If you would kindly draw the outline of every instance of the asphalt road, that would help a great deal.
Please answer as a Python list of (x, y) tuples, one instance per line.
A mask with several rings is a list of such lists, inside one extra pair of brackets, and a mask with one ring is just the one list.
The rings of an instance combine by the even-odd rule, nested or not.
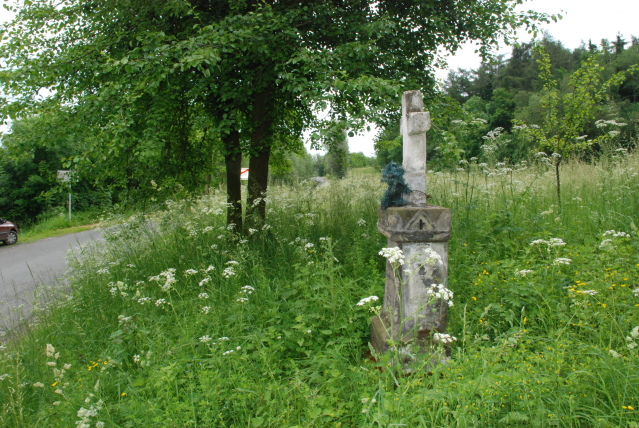
[(88, 241), (102, 238), (101, 233), (95, 229), (66, 235), (60, 237), (48, 238), (25, 244), (20, 243), (10, 246), (0, 244), (0, 333), (5, 332), (17, 323), (29, 318), (36, 289), (45, 285), (63, 285), (62, 277), (67, 270), (66, 257), (67, 251), (72, 248), (76, 248), (81, 244)]

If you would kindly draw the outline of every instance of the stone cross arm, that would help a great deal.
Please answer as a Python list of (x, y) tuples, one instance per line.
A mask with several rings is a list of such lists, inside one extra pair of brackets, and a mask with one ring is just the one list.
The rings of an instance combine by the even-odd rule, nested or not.
[(431, 123), (429, 112), (423, 112), (423, 96), (421, 91), (408, 91), (403, 93), (402, 102), (402, 108), (401, 131), (403, 139), (403, 167), (405, 171), (405, 180), (409, 188), (413, 191), (407, 198), (411, 204), (418, 205), (426, 205), (426, 133), (430, 128)]

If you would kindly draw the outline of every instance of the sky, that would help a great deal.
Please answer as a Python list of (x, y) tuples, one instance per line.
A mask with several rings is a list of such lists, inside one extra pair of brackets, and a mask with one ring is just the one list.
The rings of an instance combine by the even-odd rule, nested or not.
[[(542, 27), (552, 35), (555, 40), (561, 41), (566, 48), (574, 49), (580, 46), (582, 42), (587, 43), (590, 38), (597, 45), (601, 39), (606, 38), (612, 41), (619, 33), (629, 42), (631, 34), (639, 37), (639, 27), (636, 20), (639, 15), (639, 0), (607, 0), (603, 2), (596, 2), (592, 0), (528, 0), (519, 6), (520, 10), (532, 10), (553, 14), (560, 14), (564, 17), (556, 23), (547, 24)], [(449, 68), (437, 71), (437, 78), (444, 79), (447, 75), (449, 70), (454, 70), (458, 68), (475, 69), (479, 67), (480, 61), (479, 56), (474, 53), (475, 48), (471, 45), (465, 45), (455, 56), (448, 59)], [(368, 156), (374, 156), (373, 140), (377, 131), (373, 131), (349, 139), (350, 152), (361, 152)], [(4, 9), (0, 7), (0, 22), (5, 21), (11, 17)], [(517, 34), (522, 42), (529, 42), (531, 37), (522, 30), (522, 34)], [(508, 54), (511, 50), (504, 45), (497, 53), (502, 54)]]
[[(608, 0), (602, 2), (591, 0), (530, 0), (524, 2), (518, 9), (523, 10), (531, 10), (553, 14), (560, 14), (564, 17), (556, 23), (552, 23), (542, 26), (544, 30), (548, 31), (554, 39), (560, 41), (566, 48), (573, 49), (578, 48), (583, 41), (587, 45), (589, 38), (595, 45), (605, 38), (611, 41), (620, 33), (628, 43), (631, 35), (639, 37), (639, 27), (637, 19), (639, 15), (639, 0)], [(481, 61), (478, 55), (474, 53), (475, 47), (471, 45), (467, 45), (454, 56), (448, 59), (449, 68), (442, 70), (437, 70), (438, 79), (445, 79), (449, 71), (459, 68), (474, 69), (478, 68)], [(368, 156), (374, 156), (373, 140), (376, 132), (370, 132), (365, 135), (358, 136), (349, 139), (349, 151), (354, 152), (361, 152)], [(520, 42), (529, 42), (532, 38), (522, 30), (518, 35)], [(510, 54), (510, 48), (504, 45), (497, 53), (506, 55)]]

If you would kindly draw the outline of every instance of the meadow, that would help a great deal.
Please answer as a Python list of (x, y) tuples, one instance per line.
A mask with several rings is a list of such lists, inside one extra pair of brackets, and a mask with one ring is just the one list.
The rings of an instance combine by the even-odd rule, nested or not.
[(639, 427), (639, 155), (619, 153), (595, 165), (573, 161), (562, 166), (562, 207), (557, 206), (553, 169), (540, 158), (517, 166), (465, 164), (452, 173), (428, 173), (429, 202), (452, 209), (453, 229), (449, 249), (449, 287), (454, 293), (454, 305), (450, 308), (448, 333), (456, 337), (448, 363), (406, 374), (387, 357), (372, 358), (368, 344), (370, 319), (379, 302), (357, 303), (369, 296), (383, 297), (385, 261), (378, 253), (387, 243), (376, 227), (378, 205), (384, 190), (379, 174), (356, 174), (318, 189), (309, 183), (271, 188), (266, 225), (241, 235), (225, 224), (225, 198), (222, 191), (204, 197), (168, 202), (162, 210), (129, 218), (125, 224), (105, 230), (106, 241), (84, 248), (80, 257), (70, 261), (70, 290), (49, 290), (49, 301), (41, 304), (31, 324), (19, 337), (6, 337), (0, 353), (0, 427)]

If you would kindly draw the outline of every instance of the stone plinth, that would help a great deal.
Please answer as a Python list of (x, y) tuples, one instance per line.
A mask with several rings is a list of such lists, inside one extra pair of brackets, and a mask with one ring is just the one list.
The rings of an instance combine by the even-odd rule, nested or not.
[(447, 286), (448, 252), (448, 243), (451, 231), (451, 215), (449, 209), (431, 205), (411, 205), (402, 207), (391, 207), (379, 210), (378, 230), (388, 238), (388, 247), (398, 247), (403, 251), (406, 263), (395, 272), (391, 264), (387, 262), (386, 273), (386, 285), (382, 312), (372, 320), (371, 344), (378, 353), (383, 353), (389, 349), (389, 339), (400, 349), (410, 349), (409, 353), (413, 354), (417, 352), (426, 353), (432, 348), (431, 339), (434, 332), (444, 332), (447, 326), (448, 305), (445, 301), (433, 300), (432, 295), (438, 284)]

